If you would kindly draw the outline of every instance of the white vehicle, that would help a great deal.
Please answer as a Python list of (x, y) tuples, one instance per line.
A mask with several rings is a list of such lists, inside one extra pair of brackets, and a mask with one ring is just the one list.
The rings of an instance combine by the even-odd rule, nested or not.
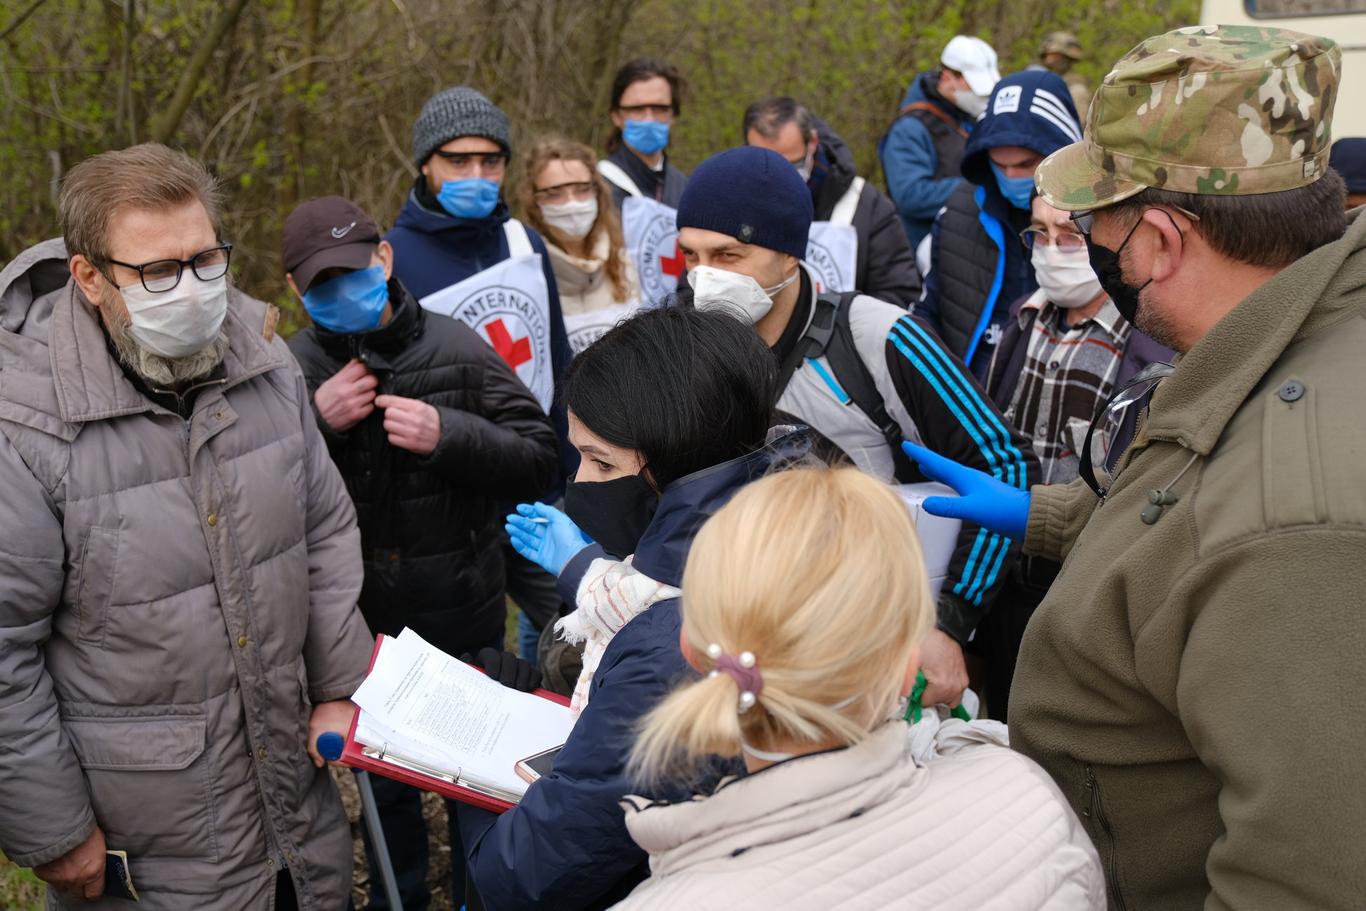
[(1366, 137), (1366, 106), (1360, 103), (1366, 92), (1366, 0), (1203, 0), (1200, 23), (1208, 25), (1245, 25), (1282, 28), (1327, 37), (1338, 43), (1342, 50), (1343, 68), (1333, 120), (1333, 140), (1351, 136)]

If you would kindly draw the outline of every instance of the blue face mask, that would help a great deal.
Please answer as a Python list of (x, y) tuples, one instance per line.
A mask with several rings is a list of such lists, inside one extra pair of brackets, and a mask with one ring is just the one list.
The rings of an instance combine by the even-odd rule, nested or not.
[(387, 284), (382, 264), (342, 275), (310, 288), (303, 296), (305, 307), (314, 322), (332, 332), (347, 334), (369, 331), (377, 327), (388, 300)]
[(442, 207), (450, 214), (458, 218), (479, 219), (487, 217), (494, 209), (498, 203), (500, 188), (498, 183), (482, 178), (469, 178), (445, 181), (441, 186), (437, 198)]
[(997, 184), (1003, 195), (1013, 207), (1024, 210), (1030, 210), (1031, 197), (1034, 187), (1034, 176), (1029, 176), (1012, 178), (1006, 176), (1001, 168), (992, 161), (991, 165)]
[(658, 153), (669, 145), (670, 124), (665, 122), (634, 120), (627, 120), (623, 132), (623, 138), (627, 145), (642, 154), (651, 155)]

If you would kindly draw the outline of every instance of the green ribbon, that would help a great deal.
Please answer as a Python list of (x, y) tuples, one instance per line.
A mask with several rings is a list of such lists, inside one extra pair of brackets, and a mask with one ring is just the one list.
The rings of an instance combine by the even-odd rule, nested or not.
[[(923, 694), (929, 682), (922, 671), (918, 671), (915, 684), (910, 694), (908, 707), (905, 715), (904, 720), (912, 724), (917, 723), (921, 720), (923, 711), (922, 700)], [(951, 710), (951, 716), (966, 721), (972, 720), (966, 709), (960, 704)]]

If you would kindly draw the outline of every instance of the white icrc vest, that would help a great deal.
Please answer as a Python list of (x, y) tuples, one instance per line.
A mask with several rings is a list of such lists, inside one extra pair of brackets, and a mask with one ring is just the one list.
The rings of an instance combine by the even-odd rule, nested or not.
[(858, 249), (857, 231), (851, 224), (866, 181), (861, 177), (856, 177), (832, 211), (829, 221), (813, 222), (810, 229), (808, 248), (805, 261), (815, 274), (820, 291), (844, 292), (859, 290), (855, 287)]
[(509, 251), (507, 258), (491, 267), (420, 299), (423, 309), (458, 319), (477, 331), (505, 360), (548, 413), (554, 397), (554, 375), (551, 358), (551, 322), (548, 287), (543, 269), (542, 256), (534, 251), (524, 225), (514, 218), (503, 224)]

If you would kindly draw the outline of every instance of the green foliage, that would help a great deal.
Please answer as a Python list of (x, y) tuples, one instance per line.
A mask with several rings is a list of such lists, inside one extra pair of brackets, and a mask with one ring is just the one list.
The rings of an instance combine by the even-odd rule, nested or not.
[[(608, 134), (608, 94), (614, 69), (629, 57), (648, 54), (672, 60), (685, 73), (687, 89), (671, 155), (686, 171), (714, 151), (740, 143), (741, 116), (748, 103), (770, 94), (793, 94), (806, 102), (845, 138), (866, 175), (877, 177), (876, 145), (912, 76), (934, 65), (945, 42), (958, 31), (981, 34), (999, 50), (1004, 73), (1031, 63), (1043, 34), (1062, 27), (1077, 33), (1089, 56), (1075, 68), (1094, 85), (1118, 57), (1144, 37), (1197, 20), (1197, 0), (1153, 4), (1134, 0), (600, 0), (406, 0), (402, 4), (365, 0), (249, 1), (214, 48), (182, 116), (174, 119), (171, 142), (204, 159), (226, 187), (225, 236), (237, 243), (237, 280), (250, 293), (282, 304), (288, 328), (303, 318), (282, 280), (278, 248), (282, 219), (301, 200), (333, 192), (349, 196), (386, 224), (395, 216), (417, 171), (408, 154), (411, 121), (432, 91), (460, 82), (476, 85), (506, 109), (514, 122), (514, 146), (523, 148), (540, 133), (559, 132), (601, 148)], [(0, 260), (7, 261), (32, 242), (58, 233), (55, 193), (61, 173), (92, 153), (145, 140), (166, 114), (184, 73), (218, 22), (229, 0), (48, 0), (0, 41)], [(11, 3), (0, 14), (0, 35), (8, 30)]]
[(41, 911), (46, 888), (31, 870), (13, 865), (0, 853), (0, 907), (12, 911)]

